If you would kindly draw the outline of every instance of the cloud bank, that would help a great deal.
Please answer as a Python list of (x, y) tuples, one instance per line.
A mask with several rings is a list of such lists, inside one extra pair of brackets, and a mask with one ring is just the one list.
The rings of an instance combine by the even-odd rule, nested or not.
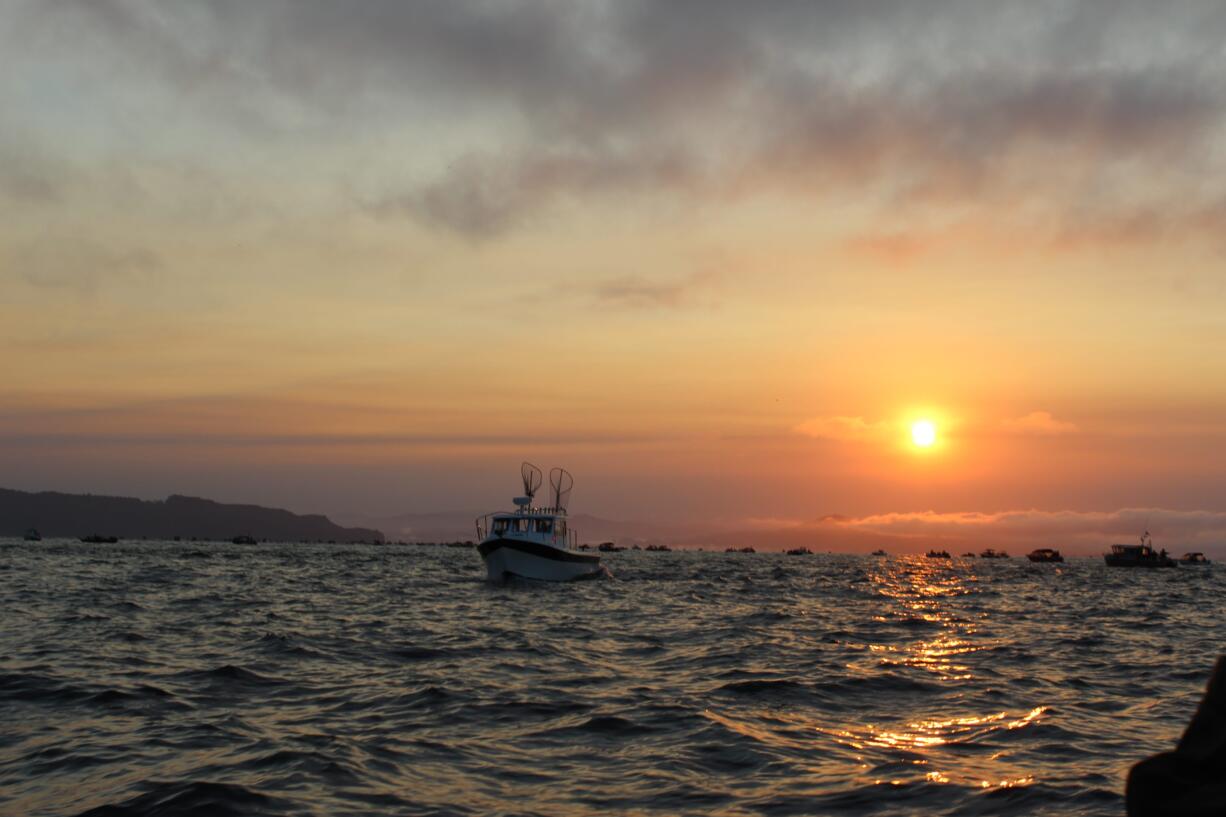
[[(562, 200), (615, 195), (730, 197), (768, 193), (814, 198), (867, 197), (903, 216), (916, 204), (993, 208), (1045, 230), (1068, 247), (1122, 232), (1154, 240), (1167, 230), (1212, 235), (1223, 227), (1220, 177), (1226, 102), (1226, 9), (1214, 2), (1184, 2), (1174, 10), (1137, 2), (1022, 2), (987, 4), (953, 0), (893, 4), (778, 2), (511, 2), (498, 4), (369, 0), (355, 6), (316, 0), (245, 3), (217, 0), (170, 7), (152, 0), (29, 1), (14, 7), (3, 67), (26, 72), (47, 52), (65, 55), (58, 70), (96, 88), (103, 102), (148, 116), (185, 107), (208, 126), (268, 140), (328, 141), (376, 130), (428, 132), (441, 161), (398, 171), (390, 161), (381, 186), (361, 198), (367, 211), (379, 217), (407, 216), (424, 226), (482, 240), (517, 229)], [(53, 188), (36, 176), (9, 174), (1, 183), (13, 194), (44, 199)], [(121, 94), (121, 78), (140, 90)]]
[(1193, 549), (1226, 556), (1226, 512), (1219, 511), (1152, 508), (1127, 508), (1110, 511), (1048, 511), (1033, 509), (991, 513), (971, 512), (901, 512), (852, 517), (833, 515), (814, 521), (753, 520), (742, 530), (705, 538), (717, 544), (749, 543), (772, 549), (802, 545), (820, 549), (867, 551), (881, 546), (898, 552), (921, 552), (937, 546), (955, 552), (991, 547), (1010, 549), (1015, 558), (1036, 547), (1056, 547), (1066, 554), (1097, 555), (1116, 543), (1134, 543), (1143, 531), (1150, 531), (1157, 545), (1177, 554)]

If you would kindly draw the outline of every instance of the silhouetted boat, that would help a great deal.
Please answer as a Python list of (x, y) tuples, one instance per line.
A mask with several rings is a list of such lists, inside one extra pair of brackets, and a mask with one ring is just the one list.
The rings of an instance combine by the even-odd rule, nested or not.
[(812, 551), (806, 547), (801, 547), (787, 550), (786, 553), (788, 555), (811, 555)]
[(116, 543), (120, 540), (115, 536), (103, 536), (96, 534), (83, 537), (79, 540), (84, 543), (102, 543), (111, 544)]
[(669, 546), (661, 544), (654, 544), (646, 546), (645, 550), (651, 552), (669, 552), (672, 550)]
[(24, 533), (22, 538), (26, 541), (41, 541), (42, 537), (39, 531), (34, 528), (29, 528)]
[(741, 553), (752, 554), (757, 552), (753, 547), (743, 547), (741, 548), (729, 547), (724, 551), (727, 553)]
[(521, 467), (525, 495), (513, 498), (515, 511), (486, 514), (476, 520), (479, 544), (477, 548), (486, 565), (488, 579), (498, 582), (510, 577), (550, 581), (565, 581), (598, 576), (604, 573), (599, 556), (582, 552), (578, 549), (576, 532), (568, 527), (567, 506), (574, 479), (564, 469), (556, 468), (551, 471), (552, 505), (540, 508), (533, 506), (535, 492), (542, 486), (543, 478), (540, 469), (526, 461)]
[(1173, 559), (1169, 557), (1164, 549), (1159, 552), (1153, 549), (1150, 535), (1147, 530), (1141, 537), (1141, 543), (1137, 545), (1112, 544), (1110, 553), (1104, 554), (1104, 560), (1108, 566), (1152, 568), (1161, 568), (1176, 567), (1178, 563)]
[(967, 552), (961, 555), (965, 558), (976, 558), (976, 554), (972, 552)]
[(257, 544), (257, 540), (253, 537), (248, 535), (240, 535), (232, 538), (231, 543), (238, 545), (252, 545)]
[(1203, 553), (1197, 552), (1190, 552), (1184, 554), (1179, 560), (1180, 564), (1189, 565), (1202, 565), (1206, 566), (1210, 564), (1210, 560), (1205, 557)]
[(993, 549), (989, 548), (982, 551), (979, 555), (980, 558), (989, 559), (1010, 558), (1009, 554), (1004, 551), (996, 551)]
[(612, 542), (604, 542), (599, 544), (597, 549), (601, 552), (621, 552), (627, 549), (623, 546), (619, 546)]
[(886, 556), (889, 554), (883, 549), (880, 549), (872, 551), (871, 555), (876, 556)]
[(1063, 562), (1064, 559), (1058, 550), (1047, 548), (1041, 548), (1028, 553), (1027, 558), (1032, 562)]
[(933, 559), (945, 559), (947, 560), (951, 558), (949, 553), (943, 550), (939, 551), (931, 550), (926, 553), (926, 558)]

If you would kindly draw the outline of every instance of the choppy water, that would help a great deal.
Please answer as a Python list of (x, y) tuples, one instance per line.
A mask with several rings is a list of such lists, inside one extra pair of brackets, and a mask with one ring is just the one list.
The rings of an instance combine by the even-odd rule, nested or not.
[(1170, 748), (1192, 713), (1226, 635), (1222, 619), (1223, 579), (1212, 570), (1111, 571), (1095, 559), (1040, 566), (1020, 560), (943, 564), (912, 558), (629, 552), (606, 558), (617, 579), (568, 585), (488, 587), (475, 551), (408, 547), (27, 543), (0, 540), (0, 815), (285, 814), (531, 815), (660, 814), (785, 815), (792, 814), (1121, 815), (1124, 773), (1142, 755)]

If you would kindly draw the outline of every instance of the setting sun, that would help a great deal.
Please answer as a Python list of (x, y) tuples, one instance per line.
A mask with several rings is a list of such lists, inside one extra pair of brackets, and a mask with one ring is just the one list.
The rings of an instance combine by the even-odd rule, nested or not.
[(932, 446), (936, 439), (936, 429), (934, 423), (928, 420), (918, 420), (912, 424), (911, 431), (912, 442), (917, 446), (925, 448)]

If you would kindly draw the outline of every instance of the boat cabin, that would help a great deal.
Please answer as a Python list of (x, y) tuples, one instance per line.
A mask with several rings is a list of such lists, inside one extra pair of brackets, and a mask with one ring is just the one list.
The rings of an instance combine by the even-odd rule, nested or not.
[(557, 547), (577, 547), (577, 532), (569, 528), (565, 511), (551, 508), (534, 508), (522, 506), (518, 511), (488, 514), (477, 520), (477, 530), (479, 542), (491, 537), (537, 542)]
[(1113, 556), (1122, 557), (1133, 559), (1157, 559), (1158, 557), (1152, 546), (1147, 544), (1139, 545), (1133, 545), (1113, 544), (1111, 548)]

